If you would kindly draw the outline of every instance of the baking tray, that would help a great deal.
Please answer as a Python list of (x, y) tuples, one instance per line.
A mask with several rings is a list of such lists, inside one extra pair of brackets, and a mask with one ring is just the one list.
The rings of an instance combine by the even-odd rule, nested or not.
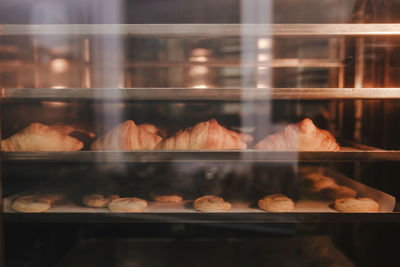
[[(111, 213), (105, 208), (91, 208), (80, 205), (75, 201), (67, 199), (62, 203), (54, 205), (48, 212), (37, 214), (27, 214), (14, 212), (11, 208), (12, 203), (19, 195), (13, 195), (3, 200), (5, 219), (10, 218), (15, 221), (19, 221), (26, 217), (32, 220), (59, 220), (65, 218), (68, 220), (77, 221), (85, 220), (101, 222), (104, 221), (120, 221), (141, 222), (145, 221), (154, 222), (174, 221), (179, 222), (197, 222), (206, 221), (210, 222), (229, 221), (241, 221), (245, 222), (258, 221), (318, 221), (363, 220), (363, 215), (365, 220), (379, 220), (390, 217), (393, 220), (400, 220), (400, 215), (392, 212), (395, 207), (396, 201), (394, 197), (371, 187), (365, 185), (349, 178), (331, 169), (323, 169), (322, 171), (327, 175), (335, 179), (338, 184), (347, 186), (356, 190), (359, 197), (368, 197), (373, 199), (379, 203), (381, 210), (377, 213), (355, 214), (338, 212), (332, 208), (333, 201), (324, 199), (302, 198), (295, 202), (295, 211), (288, 213), (272, 213), (266, 212), (258, 208), (254, 202), (249, 201), (229, 200), (232, 205), (231, 211), (224, 213), (204, 213), (196, 211), (192, 208), (193, 200), (186, 200), (181, 203), (161, 203), (148, 201), (148, 206), (145, 212), (141, 213)], [(32, 190), (29, 192), (35, 192), (39, 190)]]
[[(85, 100), (119, 101), (124, 100), (157, 100), (180, 101), (194, 100), (201, 101), (252, 101), (264, 103), (270, 100), (321, 100), (344, 99), (400, 99), (400, 88), (269, 88), (265, 89), (257, 88), (233, 88), (228, 88), (156, 88), (71, 88), (54, 90), (54, 88), (6, 88), (1, 90), (1, 100), (25, 100), (29, 99), (44, 100), (68, 100), (72, 99)], [(329, 60), (324, 60), (324, 62), (329, 62)], [(274, 67), (270, 65), (266, 67)]]

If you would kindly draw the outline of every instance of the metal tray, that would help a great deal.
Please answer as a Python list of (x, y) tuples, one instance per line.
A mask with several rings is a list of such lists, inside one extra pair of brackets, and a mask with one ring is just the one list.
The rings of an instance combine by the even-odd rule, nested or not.
[(252, 150), (234, 151), (171, 151), (165, 150), (143, 151), (87, 151), (65, 152), (1, 152), (1, 159), (5, 162), (52, 162), (65, 163), (116, 162), (136, 163), (169, 162), (233, 162), (256, 163), (274, 163), (297, 162), (336, 162), (373, 161), (377, 162), (382, 161), (400, 161), (400, 151), (376, 150), (368, 150), (350, 149), (333, 152), (298, 152), (294, 151), (282, 152), (276, 152)]
[(251, 101), (286, 100), (319, 100), (342, 99), (400, 99), (400, 88), (270, 88), (266, 89), (254, 88), (208, 88), (204, 89), (182, 88), (109, 88), (105, 89), (97, 88), (72, 88), (64, 89), (42, 88), (26, 88), (22, 89), (12, 88), (5, 88), (0, 91), (1, 100), (34, 99), (40, 100), (44, 99), (49, 100), (63, 100), (74, 99), (118, 101), (121, 100), (172, 100), (170, 101), (195, 100), (219, 101), (223, 100), (238, 101)]
[(215, 37), (219, 38), (223, 37), (246, 36), (268, 36), (272, 35), (277, 36), (325, 36), (329, 37), (344, 36), (393, 36), (400, 35), (400, 24), (387, 24), (383, 23), (381, 24), (67, 24), (48, 24), (32, 25), (14, 24), (0, 25), (0, 35), (84, 35), (128, 35), (160, 37), (185, 37), (189, 36), (202, 37)]
[[(186, 200), (181, 203), (161, 203), (148, 201), (148, 206), (144, 212), (140, 213), (115, 213), (109, 212), (107, 208), (90, 208), (77, 203), (76, 196), (67, 197), (64, 201), (54, 204), (50, 210), (44, 213), (18, 213), (12, 210), (11, 206), (14, 200), (18, 195), (11, 196), (3, 200), (4, 213), (3, 215), (6, 220), (12, 222), (63, 222), (176, 222), (287, 222), (343, 222), (364, 221), (368, 222), (381, 221), (400, 221), (400, 214), (397, 212), (392, 212), (395, 205), (395, 198), (374, 188), (366, 186), (332, 170), (324, 169), (324, 173), (335, 179), (338, 184), (348, 186), (354, 189), (358, 192), (358, 196), (371, 198), (378, 202), (380, 206), (380, 212), (376, 213), (342, 213), (338, 212), (332, 208), (333, 200), (319, 199), (305, 197), (295, 201), (295, 208), (293, 212), (281, 213), (274, 213), (266, 212), (260, 209), (252, 201), (236, 200), (230, 200), (232, 207), (231, 211), (223, 213), (207, 213), (199, 212), (193, 209), (193, 200)], [(39, 190), (33, 190), (34, 193)]]

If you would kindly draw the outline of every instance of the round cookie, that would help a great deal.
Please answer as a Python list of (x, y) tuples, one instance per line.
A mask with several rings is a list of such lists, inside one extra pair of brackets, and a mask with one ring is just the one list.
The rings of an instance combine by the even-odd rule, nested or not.
[(115, 199), (110, 202), (108, 206), (108, 209), (112, 212), (143, 212), (147, 206), (147, 202), (144, 200), (139, 198), (133, 197), (129, 198), (121, 198)]
[(12, 207), (14, 211), (20, 212), (31, 213), (44, 212), (50, 209), (53, 202), (50, 198), (46, 196), (34, 195), (29, 195), (25, 196), (19, 197), (13, 202)]
[(338, 184), (338, 186), (330, 188), (327, 188), (321, 191), (322, 194), (326, 197), (331, 199), (348, 198), (355, 198), (357, 195), (357, 191), (353, 190), (353, 189), (346, 186), (339, 186)]
[(223, 198), (218, 197), (211, 195), (206, 195), (201, 197), (200, 197), (195, 200), (193, 205), (194, 209), (204, 212), (225, 212), (230, 210), (231, 208), (231, 204), (227, 202), (224, 201)]
[(181, 195), (178, 194), (172, 190), (167, 188), (161, 188), (153, 191), (150, 194), (151, 199), (157, 202), (168, 203), (181, 203), (183, 199)]
[(258, 201), (258, 207), (266, 211), (273, 212), (290, 212), (294, 210), (294, 203), (291, 199), (286, 196), (282, 194), (272, 194), (266, 196), (259, 200)]
[(334, 207), (337, 211), (344, 212), (352, 212), (356, 213), (361, 212), (379, 212), (379, 204), (375, 201), (369, 198), (339, 198), (341, 199), (336, 199), (334, 203)]
[(89, 207), (98, 208), (102, 208), (107, 207), (110, 202), (115, 199), (117, 199), (120, 197), (117, 195), (110, 195), (106, 197), (100, 194), (93, 194), (91, 195), (85, 195), (82, 200), (83, 204), (84, 204)]

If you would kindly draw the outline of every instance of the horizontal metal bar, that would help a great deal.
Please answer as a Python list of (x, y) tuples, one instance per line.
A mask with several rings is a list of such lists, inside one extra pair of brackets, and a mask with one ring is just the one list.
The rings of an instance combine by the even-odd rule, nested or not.
[(81, 213), (4, 213), (3, 216), (6, 222), (13, 223), (46, 222), (68, 222), (99, 223), (112, 222), (116, 223), (167, 222), (207, 223), (240, 222), (244, 223), (249, 222), (306, 222), (327, 223), (350, 222), (400, 222), (400, 212), (384, 213), (340, 213), (336, 212), (328, 213), (303, 212), (279, 213), (259, 212), (261, 213), (166, 213)]
[(151, 67), (189, 67), (195, 65), (200, 65), (210, 67), (255, 67), (288, 68), (310, 67), (323, 68), (335, 68), (340, 67), (344, 64), (340, 60), (324, 59), (288, 58), (279, 58), (277, 59), (273, 59), (269, 62), (242, 62), (238, 60), (234, 61), (220, 60), (212, 60), (204, 62), (192, 62), (188, 61), (184, 62), (153, 62), (149, 61), (145, 62), (126, 62), (121, 65), (126, 68)]
[(153, 151), (88, 151), (66, 152), (2, 152), (1, 156), (4, 161), (9, 162), (59, 162), (63, 163), (68, 162), (119, 162), (136, 163), (159, 162), (233, 162), (258, 163), (304, 162), (342, 162), (365, 161), (400, 161), (400, 151), (372, 150), (346, 150), (334, 152), (274, 152), (253, 150), (233, 151), (164, 151)]
[(164, 36), (174, 37), (195, 36), (217, 37), (240, 36), (267, 36), (271, 35), (278, 36), (387, 36), (400, 35), (400, 24), (68, 24), (10, 25), (0, 25), (0, 35), (126, 35), (149, 36), (157, 37)]
[[(105, 66), (100, 66), (89, 63), (78, 63), (74, 62), (71, 64), (74, 69), (88, 67), (95, 69), (116, 69), (120, 70), (121, 67), (126, 69), (139, 68), (169, 68), (173, 67), (178, 68), (184, 68), (201, 65), (202, 66), (206, 66), (212, 68), (222, 68), (226, 67), (235, 68), (263, 68), (261, 67), (270, 68), (338, 68), (344, 65), (340, 60), (324, 59), (312, 59), (290, 58), (282, 58), (280, 59), (274, 59), (269, 62), (241, 62), (238, 60), (234, 61), (220, 60), (216, 60), (204, 62), (176, 61), (177, 62), (167, 61), (138, 61), (126, 62), (116, 65), (109, 64)], [(31, 71), (35, 68), (46, 68), (42, 70), (47, 71), (48, 64), (36, 64), (25, 62), (18, 60), (14, 60), (10, 61), (0, 61), (0, 73), (7, 72), (13, 72), (17, 71), (22, 72)]]
[(54, 100), (83, 99), (118, 100), (206, 100), (257, 101), (294, 99), (295, 100), (318, 100), (341, 99), (400, 99), (400, 88), (264, 88), (207, 88), (203, 89), (191, 88), (95, 88), (70, 88), (66, 89), (40, 88), (25, 88), (21, 89), (13, 88), (4, 88), (0, 90), (0, 96), (2, 100), (13, 99), (41, 99), (45, 100), (54, 99)]

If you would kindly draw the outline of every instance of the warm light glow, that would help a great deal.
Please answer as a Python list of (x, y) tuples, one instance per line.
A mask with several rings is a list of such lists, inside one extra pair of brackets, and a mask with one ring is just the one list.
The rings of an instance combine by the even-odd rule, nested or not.
[(268, 88), (268, 85), (267, 84), (259, 83), (257, 84), (257, 88)]
[(265, 62), (269, 60), (269, 55), (264, 53), (260, 54), (258, 56), (258, 61), (261, 62)]
[(191, 54), (189, 60), (192, 62), (198, 62), (203, 63), (208, 61), (208, 57), (209, 57), (211, 52), (210, 51), (209, 49), (201, 48), (196, 48), (191, 51)]
[(50, 88), (57, 89), (64, 89), (67, 87), (60, 85), (55, 85), (57, 86), (53, 86)]
[(267, 67), (265, 66), (260, 66), (259, 65), (258, 70), (267, 70)]
[(190, 75), (192, 76), (196, 76), (205, 75), (209, 72), (209, 68), (203, 65), (195, 65), (190, 68)]
[(193, 88), (198, 88), (199, 89), (204, 88), (202, 89), (207, 88), (208, 88), (208, 86), (204, 84), (200, 84), (202, 85), (194, 85)]
[(190, 61), (193, 62), (197, 62), (202, 63), (207, 62), (208, 58), (204, 56), (192, 56), (191, 58), (190, 56)]
[(68, 105), (69, 104), (65, 102), (53, 101), (44, 101), (40, 103), (44, 104), (43, 105), (43, 106), (51, 108), (59, 108), (64, 107)]
[(210, 51), (209, 49), (201, 48), (196, 48), (191, 51), (191, 55), (195, 57), (204, 56), (208, 56), (210, 55)]
[(67, 59), (59, 58), (55, 58), (57, 59), (52, 59), (50, 63), (50, 67), (53, 73), (61, 73), (67, 71), (69, 67), (69, 63)]
[(271, 47), (271, 39), (265, 38), (261, 38), (259, 39), (257, 44), (259, 49), (270, 49)]

